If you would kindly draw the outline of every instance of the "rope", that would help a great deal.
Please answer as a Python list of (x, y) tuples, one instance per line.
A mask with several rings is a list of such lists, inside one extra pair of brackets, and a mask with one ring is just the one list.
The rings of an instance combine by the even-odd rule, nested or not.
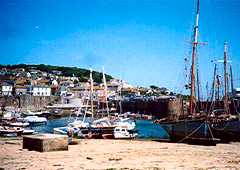
[(211, 128), (210, 129), (209, 124), (207, 124), (208, 126), (209, 132), (210, 130), (210, 134), (212, 138), (213, 140), (214, 138)]
[(199, 130), (205, 122), (203, 122), (199, 127), (194, 130), (188, 135), (176, 143), (180, 143), (191, 136)]

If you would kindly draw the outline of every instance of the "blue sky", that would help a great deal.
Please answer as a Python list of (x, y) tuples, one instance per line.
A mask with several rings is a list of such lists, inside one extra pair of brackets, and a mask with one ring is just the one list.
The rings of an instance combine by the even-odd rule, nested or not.
[[(194, 12), (196, 0), (80, 0), (3, 0), (0, 6), (0, 53), (1, 57), (0, 64), (16, 64), (20, 63), (37, 64), (41, 63), (55, 65), (75, 66), (80, 67), (87, 68), (91, 67), (96, 70), (101, 70), (103, 65), (107, 73), (126, 80), (130, 83), (135, 85), (148, 86), (152, 84), (169, 87), (171, 89), (177, 90), (182, 89), (183, 83), (184, 58), (189, 56), (191, 47), (190, 43), (194, 20)], [(234, 70), (234, 75), (235, 83), (240, 84), (240, 75), (238, 69), (240, 69), (240, 36), (239, 32), (240, 4), (240, 0), (201, 0), (200, 15), (200, 41), (208, 44), (199, 47), (198, 51), (200, 75), (203, 89), (206, 85), (206, 81), (211, 81), (213, 72), (213, 65), (210, 61), (216, 59), (221, 59), (223, 56), (223, 44), (226, 39), (229, 43), (229, 57), (231, 58)]]

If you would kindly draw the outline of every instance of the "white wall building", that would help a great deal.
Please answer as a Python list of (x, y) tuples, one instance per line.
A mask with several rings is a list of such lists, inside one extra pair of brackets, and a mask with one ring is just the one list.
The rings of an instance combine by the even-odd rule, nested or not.
[(51, 88), (46, 86), (32, 86), (30, 89), (30, 93), (34, 96), (51, 96)]
[(12, 85), (5, 83), (4, 82), (1, 86), (1, 92), (3, 96), (11, 96), (12, 95), (13, 87)]

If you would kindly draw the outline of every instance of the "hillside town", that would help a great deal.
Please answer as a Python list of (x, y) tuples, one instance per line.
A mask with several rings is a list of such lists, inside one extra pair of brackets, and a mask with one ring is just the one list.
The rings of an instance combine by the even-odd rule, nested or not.
[[(6, 103), (6, 98), (22, 98), (30, 100), (29, 98), (33, 97), (35, 101), (38, 98), (45, 101), (39, 106), (39, 102), (37, 102), (39, 107), (33, 107), (35, 109), (40, 109), (53, 104), (51, 99), (54, 98), (55, 102), (59, 108), (60, 106), (65, 107), (69, 106), (73, 108), (81, 106), (81, 99), (88, 98), (90, 89), (90, 84), (89, 80), (87, 81), (81, 82), (79, 77), (73, 75), (71, 76), (64, 76), (61, 71), (57, 70), (47, 71), (43, 71), (36, 68), (38, 67), (31, 67), (26, 72), (25, 68), (18, 68), (12, 69), (4, 67), (0, 71), (0, 85), (1, 107), (3, 107), (14, 104), (14, 102), (10, 103)], [(133, 99), (154, 99), (158, 96), (164, 96), (172, 94), (165, 88), (159, 88), (155, 86), (151, 86), (150, 88), (139, 87), (135, 87), (131, 85), (124, 81), (118, 79), (112, 78), (107, 83), (107, 94), (108, 100), (123, 100), (123, 99), (127, 101)], [(95, 98), (100, 99), (104, 98), (105, 91), (104, 90), (104, 82), (93, 82), (93, 86)], [(24, 109), (24, 105), (30, 109), (31, 107), (31, 102), (22, 101), (24, 104), (20, 107)]]
[(185, 1), (142, 0), (138, 1), (104, 1), (100, 0), (86, 1), (72, 1), (10, 0), (1, 2), (0, 33), (1, 54), (0, 69), (0, 170), (10, 169), (51, 170), (77, 169), (96, 170), (158, 170), (162, 169), (193, 170), (240, 169), (240, 109), (239, 48), (239, 14), (240, 1), (232, 0), (210, 1), (193, 0)]

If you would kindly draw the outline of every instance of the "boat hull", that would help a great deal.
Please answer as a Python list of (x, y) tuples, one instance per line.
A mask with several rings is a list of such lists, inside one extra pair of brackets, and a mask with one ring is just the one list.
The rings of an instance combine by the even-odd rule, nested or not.
[(211, 134), (210, 130), (209, 125), (205, 120), (180, 120), (182, 121), (163, 122), (160, 123), (160, 124), (164, 130), (168, 133), (171, 142), (189, 142), (200, 143), (201, 141), (205, 143), (215, 143), (215, 140)]
[(225, 120), (221, 122), (213, 123), (211, 124), (211, 128), (213, 133), (215, 137), (220, 139), (223, 142), (240, 141), (240, 120), (236, 119), (232, 120)]

